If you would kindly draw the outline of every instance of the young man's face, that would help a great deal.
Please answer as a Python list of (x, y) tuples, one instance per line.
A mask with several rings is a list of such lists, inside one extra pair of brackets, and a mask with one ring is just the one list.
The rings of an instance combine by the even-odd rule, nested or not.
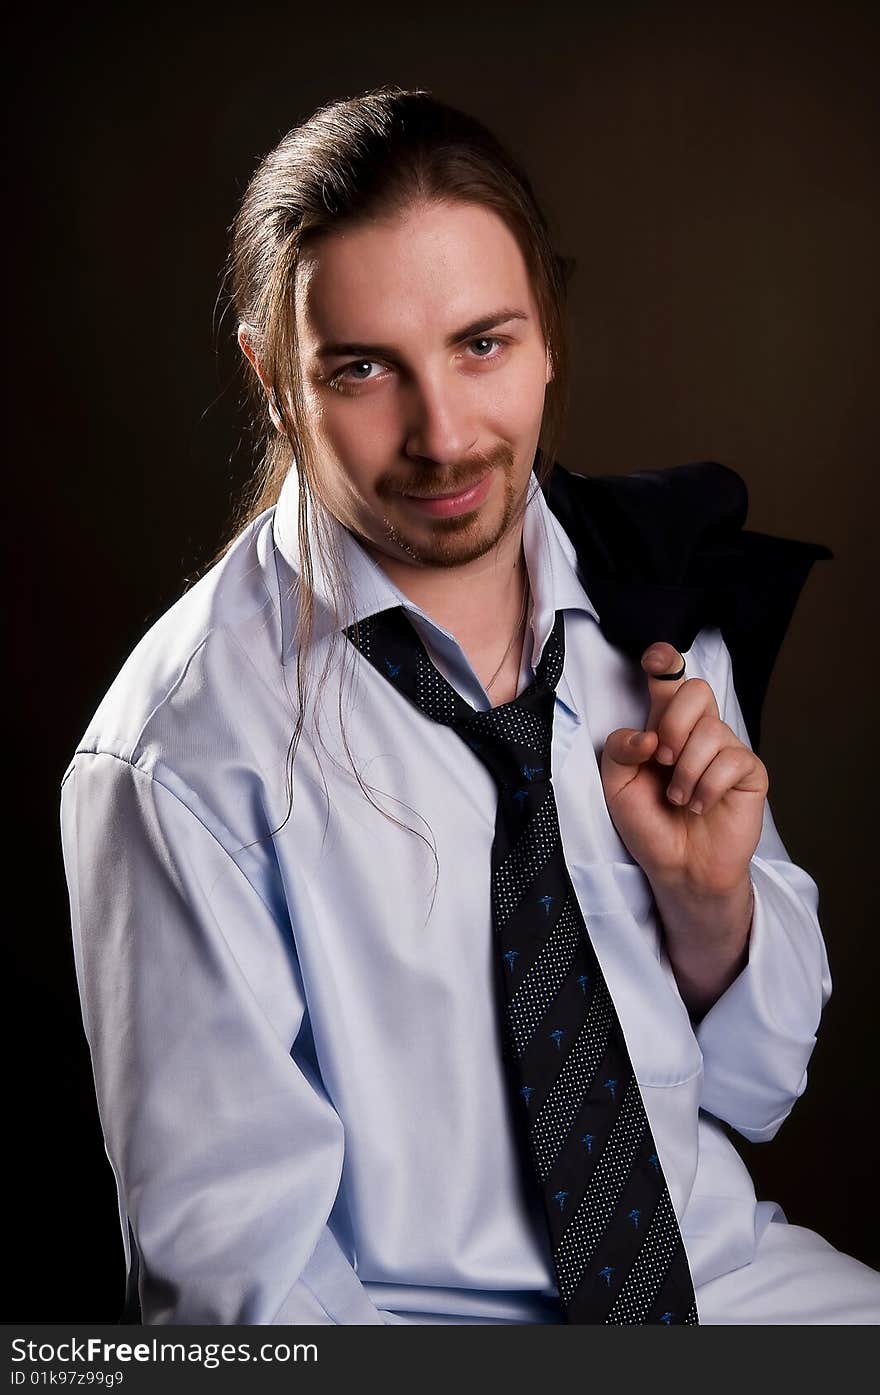
[(519, 246), (501, 218), (480, 204), (428, 202), (412, 206), (403, 215), (323, 237), (300, 264), (296, 309), (306, 411), (318, 463), (318, 493), (330, 511), (374, 552), (415, 566), (456, 567), (483, 555), (503, 538), (527, 487), (535, 455), (550, 372), (536, 303)]

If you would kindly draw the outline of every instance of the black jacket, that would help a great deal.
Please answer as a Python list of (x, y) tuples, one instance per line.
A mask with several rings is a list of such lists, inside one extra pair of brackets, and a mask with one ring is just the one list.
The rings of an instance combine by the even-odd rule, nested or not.
[(617, 476), (574, 474), (555, 462), (543, 486), (546, 501), (569, 535), (577, 553), (580, 578), (599, 615), (602, 633), (636, 662), (653, 641), (665, 640), (684, 653), (703, 626), (718, 626), (731, 654), (734, 683), (753, 748), (758, 751), (762, 708), (773, 666), (813, 561), (834, 557), (826, 546), (744, 530), (749, 500), (746, 484), (735, 471), (715, 462), (702, 462)]

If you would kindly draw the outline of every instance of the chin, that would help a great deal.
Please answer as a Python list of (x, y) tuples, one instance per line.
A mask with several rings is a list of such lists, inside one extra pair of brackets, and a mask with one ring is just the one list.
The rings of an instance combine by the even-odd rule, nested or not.
[(417, 531), (396, 526), (392, 520), (386, 519), (388, 541), (405, 554), (406, 558), (423, 566), (446, 568), (461, 566), (476, 560), (490, 552), (500, 541), (507, 527), (507, 510), (501, 516), (484, 520), (480, 511), (476, 511), (463, 521), (459, 518), (442, 520), (443, 525)]

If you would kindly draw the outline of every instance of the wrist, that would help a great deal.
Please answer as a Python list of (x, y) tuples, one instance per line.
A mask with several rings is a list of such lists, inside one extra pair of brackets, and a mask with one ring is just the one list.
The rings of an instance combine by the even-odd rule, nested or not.
[(748, 872), (735, 887), (723, 892), (664, 882), (651, 883), (655, 901), (662, 924), (667, 952), (682, 998), (694, 1017), (703, 1015), (741, 972), (748, 960), (748, 945), (754, 911), (754, 887)]

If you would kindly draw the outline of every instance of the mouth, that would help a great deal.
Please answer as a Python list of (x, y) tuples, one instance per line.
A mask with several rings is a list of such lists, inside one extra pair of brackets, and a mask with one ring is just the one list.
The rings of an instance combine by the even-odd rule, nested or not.
[(428, 495), (412, 493), (403, 494), (403, 498), (421, 512), (433, 516), (446, 517), (470, 511), (479, 506), (487, 496), (491, 485), (492, 471), (490, 471), (474, 483), (452, 493)]

